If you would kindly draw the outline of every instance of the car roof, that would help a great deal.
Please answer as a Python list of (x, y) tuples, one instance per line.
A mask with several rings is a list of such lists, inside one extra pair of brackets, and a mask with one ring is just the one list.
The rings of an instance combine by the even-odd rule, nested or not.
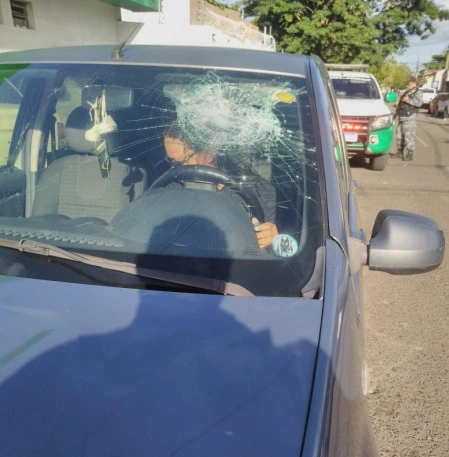
[(113, 55), (118, 55), (120, 51), (119, 47), (104, 45), (60, 47), (13, 52), (0, 53), (0, 64), (12, 63), (98, 63), (120, 65), (151, 65), (197, 67), (205, 68), (209, 67), (281, 74), (304, 75), (311, 60), (317, 61), (317, 57), (302, 56), (285, 53), (243, 49), (193, 46), (178, 46), (160, 45), (156, 46), (144, 45), (134, 45), (124, 46), (121, 51), (122, 57), (114, 60)]
[(329, 76), (332, 78), (340, 77), (341, 78), (353, 78), (370, 79), (374, 79), (374, 77), (371, 73), (365, 72), (353, 71), (331, 70), (329, 70)]

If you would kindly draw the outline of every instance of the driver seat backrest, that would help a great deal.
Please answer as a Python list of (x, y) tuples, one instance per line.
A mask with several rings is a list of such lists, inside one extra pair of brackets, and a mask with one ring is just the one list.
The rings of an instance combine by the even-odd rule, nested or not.
[(68, 153), (62, 157), (53, 161), (42, 173), (38, 181), (32, 212), (32, 216), (39, 216), (53, 214), (60, 214), (71, 218), (86, 217), (95, 217), (109, 222), (119, 210), (140, 196), (147, 187), (146, 171), (134, 165), (130, 162), (124, 163), (115, 155), (113, 146), (108, 143), (108, 135), (102, 136), (108, 147), (111, 163), (109, 177), (103, 177), (100, 167), (100, 163), (96, 151), (99, 144), (85, 139), (85, 132), (93, 126), (88, 111), (81, 107), (77, 107), (70, 115), (67, 120), (65, 132), (68, 148)]

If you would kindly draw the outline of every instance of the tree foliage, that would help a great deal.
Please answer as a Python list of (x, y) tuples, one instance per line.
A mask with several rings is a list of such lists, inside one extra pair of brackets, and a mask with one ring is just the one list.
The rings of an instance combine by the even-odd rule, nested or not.
[(239, 7), (238, 3), (235, 3), (231, 5), (227, 4), (224, 3), (218, 0), (206, 0), (206, 2), (219, 8), (222, 10), (226, 9), (227, 8), (239, 11)]
[(371, 0), (370, 3), (373, 9), (374, 13), (372, 17), (372, 21), (379, 33), (378, 43), (382, 50), (382, 55), (389, 55), (393, 53), (404, 51), (408, 45), (408, 38), (411, 36), (419, 36), (424, 40), (436, 32), (434, 24), (436, 20), (449, 20), (449, 11), (436, 5), (435, 1), (431, 0), (413, 0), (381, 1)]
[(370, 67), (370, 71), (374, 74), (376, 78), (383, 87), (390, 88), (405, 88), (407, 79), (412, 75), (411, 71), (408, 65), (404, 63), (398, 63), (392, 59), (388, 59), (380, 65), (375, 65)]
[(426, 69), (443, 69), (445, 68), (449, 53), (449, 45), (444, 52), (441, 54), (436, 54), (431, 56), (431, 61), (425, 64)]
[(424, 39), (435, 32), (434, 24), (436, 20), (449, 20), (449, 11), (437, 6), (433, 0), (332, 0), (240, 0), (246, 15), (254, 17), (254, 21), (259, 27), (270, 26), (279, 50), (291, 53), (319, 55), (326, 62), (379, 64), (391, 55), (406, 50), (409, 36), (416, 35)]

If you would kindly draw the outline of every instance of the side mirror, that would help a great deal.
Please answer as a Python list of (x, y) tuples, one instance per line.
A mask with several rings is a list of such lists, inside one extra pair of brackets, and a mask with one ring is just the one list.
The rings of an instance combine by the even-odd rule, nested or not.
[(386, 92), (385, 99), (386, 103), (393, 103), (397, 101), (397, 94), (394, 92), (388, 92), (387, 94)]
[(372, 236), (368, 250), (368, 265), (370, 269), (383, 271), (395, 274), (410, 274), (426, 272), (437, 268), (443, 260), (445, 247), (445, 238), (442, 229), (431, 219), (415, 214), (397, 210), (382, 210), (378, 214), (373, 227)]

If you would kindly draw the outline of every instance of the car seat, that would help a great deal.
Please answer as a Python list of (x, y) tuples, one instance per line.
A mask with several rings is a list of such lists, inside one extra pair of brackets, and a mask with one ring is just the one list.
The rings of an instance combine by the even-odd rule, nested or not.
[[(132, 161), (121, 161), (119, 155), (115, 153), (120, 149), (111, 144), (111, 138), (116, 137), (119, 132), (102, 136), (99, 142), (88, 141), (85, 137), (85, 132), (93, 126), (88, 110), (78, 106), (69, 116), (66, 123), (65, 132), (68, 148), (64, 156), (53, 161), (42, 173), (38, 182), (31, 216), (40, 216), (57, 214), (73, 218), (88, 217), (99, 218), (107, 222), (124, 206), (139, 197), (144, 191), (146, 187), (146, 174), (145, 170), (133, 165)], [(110, 161), (109, 171), (103, 174), (100, 166), (99, 153), (100, 147), (103, 151), (107, 148)]]

